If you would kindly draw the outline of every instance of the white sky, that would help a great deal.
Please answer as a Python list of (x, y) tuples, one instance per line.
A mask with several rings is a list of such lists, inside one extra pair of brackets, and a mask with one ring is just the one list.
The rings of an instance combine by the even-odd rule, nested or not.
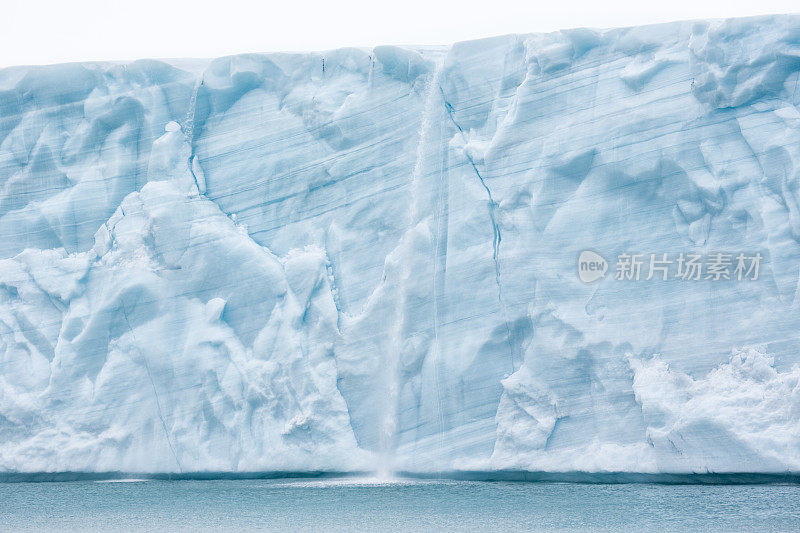
[(694, 18), (719, 18), (800, 11), (798, 0), (549, 0), (542, 3), (535, 0), (397, 0), (390, 2), (378, 0), (333, 0), (325, 1), (283, 0), (278, 2), (246, 0), (4, 0), (0, 20), (0, 66), (91, 60), (184, 57), (210, 57), (245, 52), (325, 50), (344, 46), (370, 47), (381, 44), (448, 44), (456, 41), (501, 34), (536, 32), (584, 26), (615, 27)]

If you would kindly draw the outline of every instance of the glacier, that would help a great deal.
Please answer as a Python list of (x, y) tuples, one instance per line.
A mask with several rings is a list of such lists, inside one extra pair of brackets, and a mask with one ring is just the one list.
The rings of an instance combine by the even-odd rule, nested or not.
[[(20, 67), (0, 69), (0, 472), (497, 471), (681, 473), (800, 472), (800, 16), (682, 22), (612, 30), (580, 29), (485, 39), (441, 47), (381, 47), (312, 53), (249, 54), (209, 60), (155, 60)], [(764, 255), (758, 280), (615, 280), (612, 272), (591, 285), (578, 279), (575, 262), (584, 249), (610, 259), (622, 253), (745, 252)]]

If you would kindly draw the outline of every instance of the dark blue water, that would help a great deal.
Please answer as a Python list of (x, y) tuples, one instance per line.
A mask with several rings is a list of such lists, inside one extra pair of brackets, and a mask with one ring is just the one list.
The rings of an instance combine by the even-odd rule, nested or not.
[(800, 485), (696, 485), (531, 483), (448, 481), (413, 481), (381, 482), (365, 479), (328, 479), (320, 480), (250, 480), (107, 482), (0, 483), (0, 530), (244, 530), (473, 531), (527, 530), (531, 531), (579, 529), (641, 531), (783, 531), (800, 530)]

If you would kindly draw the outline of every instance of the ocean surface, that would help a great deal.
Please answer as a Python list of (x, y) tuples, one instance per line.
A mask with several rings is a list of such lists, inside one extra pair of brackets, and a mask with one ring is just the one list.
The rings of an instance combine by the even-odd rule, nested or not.
[(546, 531), (578, 529), (644, 531), (787, 531), (800, 529), (800, 485), (736, 485), (592, 484), (407, 480), (343, 479), (263, 480), (153, 480), (0, 483), (0, 530), (160, 530), (196, 530), (435, 531)]

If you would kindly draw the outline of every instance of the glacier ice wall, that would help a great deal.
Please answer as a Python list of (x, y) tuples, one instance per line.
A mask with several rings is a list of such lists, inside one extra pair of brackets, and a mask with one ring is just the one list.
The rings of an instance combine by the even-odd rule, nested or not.
[[(598, 31), (585, 29), (495, 38), (430, 49), (384, 47), (303, 54), (242, 55), (207, 61), (144, 61), (0, 69), (0, 471), (178, 471), (515, 469), (561, 471), (699, 472), (800, 471), (800, 17), (779, 16)], [(610, 258), (624, 252), (760, 252), (765, 258), (760, 279), (747, 282), (615, 281), (584, 284), (576, 276), (576, 258), (586, 248)]]

